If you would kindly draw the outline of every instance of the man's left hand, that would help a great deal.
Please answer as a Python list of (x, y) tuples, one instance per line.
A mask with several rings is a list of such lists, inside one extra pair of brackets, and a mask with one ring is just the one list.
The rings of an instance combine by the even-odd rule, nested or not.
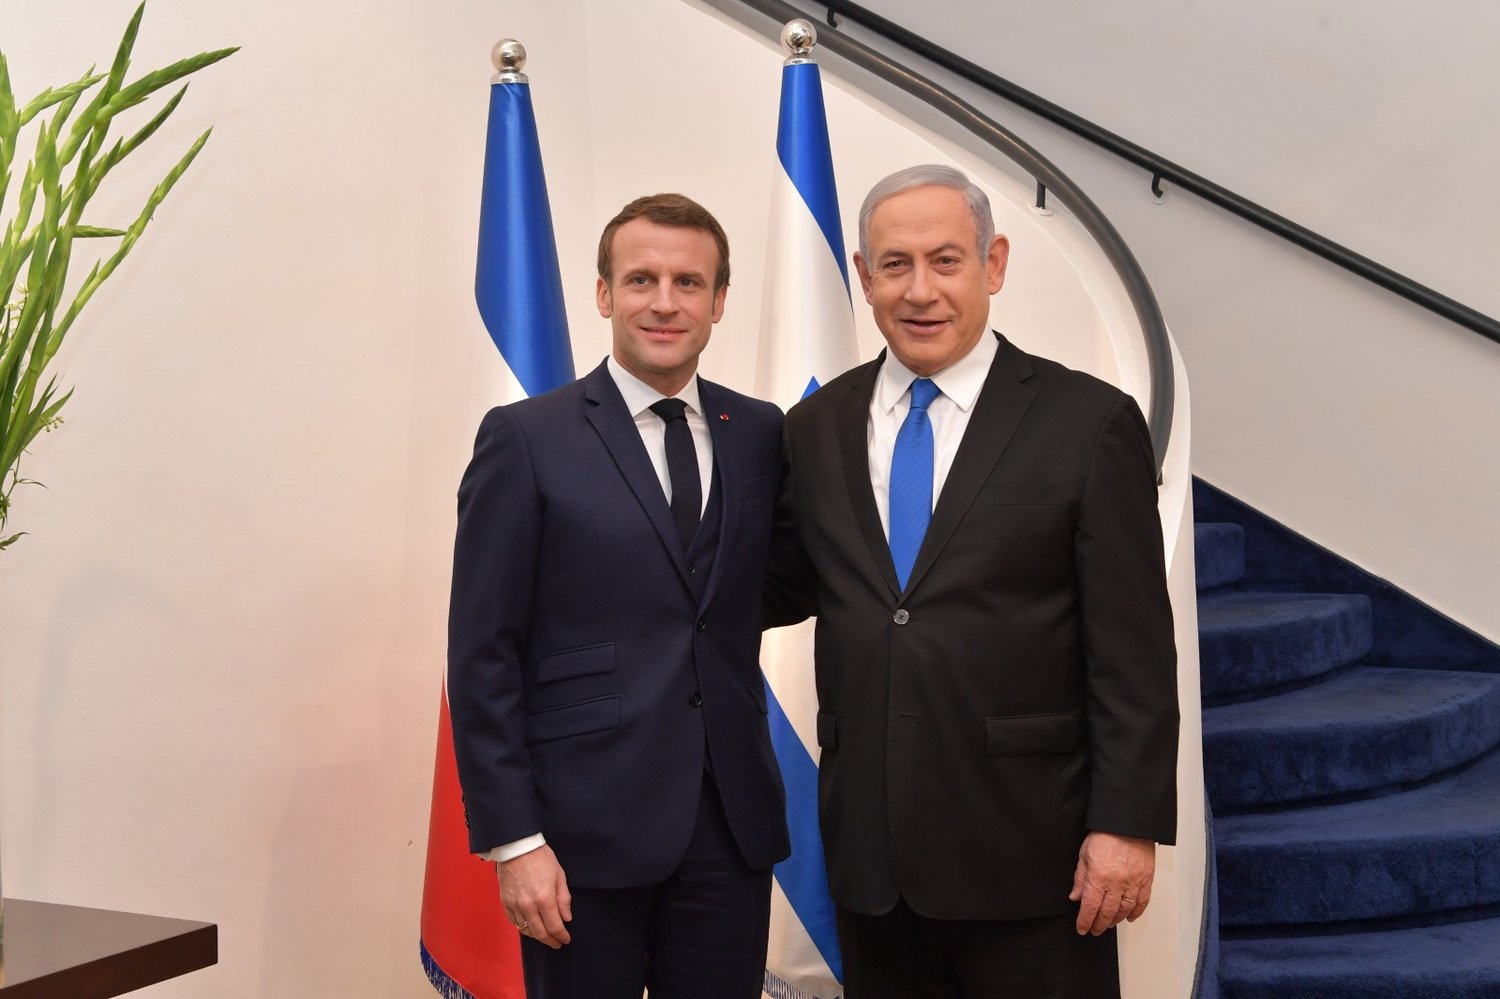
[(1081, 903), (1075, 927), (1078, 933), (1097, 936), (1124, 920), (1133, 921), (1144, 913), (1149, 902), (1154, 875), (1155, 843), (1149, 840), (1094, 831), (1087, 835), (1082, 845), (1069, 900)]

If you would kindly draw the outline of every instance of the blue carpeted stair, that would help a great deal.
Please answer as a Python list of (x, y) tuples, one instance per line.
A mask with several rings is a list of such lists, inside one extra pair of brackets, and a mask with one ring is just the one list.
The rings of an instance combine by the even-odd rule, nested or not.
[(1231, 592), (1199, 596), (1199, 621), (1201, 687), (1206, 703), (1240, 691), (1257, 691), (1310, 678), (1362, 658), (1371, 649), (1371, 602), (1361, 595), (1287, 593)]
[(1427, 927), (1277, 939), (1250, 939), (1233, 943), (1233, 987), (1226, 981), (1225, 996), (1315, 997), (1319, 999), (1365, 999), (1377, 996), (1387, 999), (1494, 999), (1498, 994), (1495, 976), (1496, 951), (1500, 948), (1500, 922), (1500, 918)]
[(1500, 648), (1201, 481), (1194, 483), (1205, 775), (1212, 810), (1217, 892), (1217, 978), (1199, 991), (1232, 999), (1352, 999), (1356, 997), (1500, 997)]

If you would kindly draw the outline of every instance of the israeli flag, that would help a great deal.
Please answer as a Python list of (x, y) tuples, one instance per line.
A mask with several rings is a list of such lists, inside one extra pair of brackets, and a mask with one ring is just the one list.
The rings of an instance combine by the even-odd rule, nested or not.
[[(778, 163), (773, 182), (756, 394), (786, 409), (858, 361), (850, 289), (818, 66), (805, 56), (794, 56), (784, 65), (777, 142)], [(776, 867), (765, 990), (772, 999), (839, 999), (843, 995), (841, 963), (818, 828), (817, 787), (816, 696), (813, 677), (812, 621), (766, 633), (761, 657), (768, 684), (771, 734), (786, 786), (793, 854)]]

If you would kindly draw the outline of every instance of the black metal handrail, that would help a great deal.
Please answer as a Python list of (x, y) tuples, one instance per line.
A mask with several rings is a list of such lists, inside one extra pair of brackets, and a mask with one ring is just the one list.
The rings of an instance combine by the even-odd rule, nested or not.
[[(1027, 171), (1043, 187), (1051, 191), (1092, 237), (1117, 271), (1140, 323), (1146, 348), (1151, 395), (1147, 419), (1156, 458), (1159, 482), (1170, 438), (1175, 394), (1172, 356), (1169, 338), (1159, 305), (1140, 265), (1115, 228), (1093, 202), (1071, 180), (1034, 148), (951, 92), (909, 70), (861, 42), (835, 30), (819, 30), (817, 52), (829, 52), (919, 98), (946, 115)], [(743, 4), (773, 19), (779, 25), (790, 19), (809, 16), (781, 0), (739, 0)]]
[(860, 5), (842, 0), (815, 0), (829, 12), (830, 23), (837, 16), (846, 18), (940, 67), (1059, 126), (1142, 168), (1152, 174), (1152, 192), (1161, 197), (1164, 180), (1449, 320), (1500, 344), (1500, 322), (1237, 194), (1197, 174), (1091, 122), (906, 29)]

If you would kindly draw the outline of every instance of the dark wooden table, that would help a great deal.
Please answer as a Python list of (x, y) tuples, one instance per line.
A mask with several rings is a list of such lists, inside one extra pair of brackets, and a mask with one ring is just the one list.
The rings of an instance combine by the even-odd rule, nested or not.
[(0, 944), (0, 999), (101, 999), (116, 996), (217, 963), (217, 924), (8, 898), (4, 902), (3, 940)]

